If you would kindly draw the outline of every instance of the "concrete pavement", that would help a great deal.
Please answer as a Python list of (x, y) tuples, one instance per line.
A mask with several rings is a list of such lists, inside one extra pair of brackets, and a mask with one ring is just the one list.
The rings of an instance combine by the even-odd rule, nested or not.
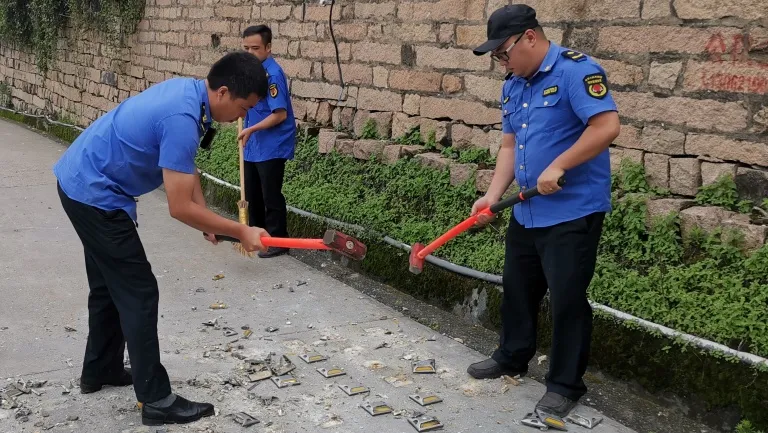
[[(263, 432), (415, 432), (404, 416), (386, 415), (372, 417), (359, 406), (365, 401), (385, 400), (397, 411), (418, 411), (438, 417), (447, 432), (536, 432), (518, 423), (544, 393), (544, 386), (528, 378), (518, 385), (497, 381), (476, 381), (465, 373), (466, 366), (484, 356), (290, 256), (265, 260), (242, 258), (227, 244), (213, 246), (203, 240), (200, 233), (169, 217), (163, 192), (156, 191), (139, 199), (139, 231), (161, 288), (159, 332), (163, 362), (173, 382), (174, 391), (190, 399), (215, 403), (219, 415), (185, 426), (171, 426), (159, 431)], [(26, 380), (47, 381), (43, 386), (17, 398), (17, 409), (0, 409), (0, 432), (157, 432), (142, 426), (131, 387), (105, 389), (97, 394), (81, 395), (76, 386), (87, 335), (87, 285), (81, 244), (60, 206), (51, 167), (66, 147), (21, 126), (0, 120), (0, 233), (4, 244), (0, 256), (0, 388)], [(295, 365), (300, 385), (279, 389), (269, 380), (251, 383), (243, 373), (244, 358), (264, 357), (270, 353), (285, 354)], [(409, 370), (412, 360), (436, 359), (438, 374), (416, 375)], [(419, 392), (440, 394), (444, 401), (424, 409), (407, 396)], [(630, 433), (634, 431), (606, 417), (593, 431), (603, 433)], [(226, 416), (241, 411), (254, 415), (261, 423), (247, 429)], [(337, 387), (341, 384), (369, 386), (371, 393), (349, 397)], [(298, 357), (308, 349), (328, 356), (328, 361), (308, 365)], [(320, 367), (342, 367), (347, 375), (328, 380), (315, 370)], [(585, 416), (602, 416), (589, 406), (580, 406), (574, 411)], [(586, 432), (590, 430), (570, 424), (569, 432)], [(216, 302), (225, 303), (227, 309), (209, 309)], [(225, 337), (225, 327), (230, 327), (238, 336)], [(245, 325), (254, 332), (247, 340), (243, 336)], [(216, 319), (217, 327), (202, 324)], [(274, 333), (265, 331), (270, 326), (278, 328)]]

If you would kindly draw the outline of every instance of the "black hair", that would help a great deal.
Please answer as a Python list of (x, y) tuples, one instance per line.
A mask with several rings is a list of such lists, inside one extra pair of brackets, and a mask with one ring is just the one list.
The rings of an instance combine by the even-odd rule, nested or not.
[(243, 33), (243, 38), (255, 35), (260, 35), (262, 42), (266, 45), (272, 43), (272, 32), (270, 28), (266, 25), (254, 25), (256, 26), (251, 26), (245, 29)]
[(252, 94), (256, 94), (261, 98), (266, 97), (268, 88), (268, 80), (266, 71), (261, 62), (256, 56), (242, 50), (238, 50), (225, 55), (212, 66), (207, 77), (209, 88), (215, 90), (225, 85), (232, 94), (233, 98), (241, 98), (246, 99)]

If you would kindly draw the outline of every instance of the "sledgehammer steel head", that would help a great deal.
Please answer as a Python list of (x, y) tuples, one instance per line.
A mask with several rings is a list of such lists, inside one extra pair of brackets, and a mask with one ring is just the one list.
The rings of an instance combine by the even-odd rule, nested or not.
[(338, 231), (332, 230), (327, 230), (324, 235), (323, 240), (323, 244), (344, 256), (354, 260), (362, 260), (365, 256), (367, 252), (367, 246), (358, 240), (348, 235)]
[(422, 272), (425, 259), (421, 259), (418, 255), (426, 246), (420, 243), (415, 243), (411, 248), (409, 259), (409, 271), (415, 274), (419, 274)]

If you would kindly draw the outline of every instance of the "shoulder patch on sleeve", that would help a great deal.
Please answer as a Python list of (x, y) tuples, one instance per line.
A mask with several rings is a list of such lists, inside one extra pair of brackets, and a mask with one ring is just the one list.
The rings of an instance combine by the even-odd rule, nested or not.
[(583, 79), (584, 84), (588, 95), (594, 98), (601, 99), (605, 97), (608, 91), (608, 87), (606, 78), (605, 74), (601, 73), (596, 73), (587, 75)]
[(275, 83), (269, 85), (269, 93), (272, 98), (273, 98), (277, 97), (278, 93), (278, 89), (277, 84), (273, 84)]
[(570, 50), (568, 51), (561, 52), (563, 56), (574, 61), (581, 61), (586, 60), (587, 56), (582, 53), (575, 51)]

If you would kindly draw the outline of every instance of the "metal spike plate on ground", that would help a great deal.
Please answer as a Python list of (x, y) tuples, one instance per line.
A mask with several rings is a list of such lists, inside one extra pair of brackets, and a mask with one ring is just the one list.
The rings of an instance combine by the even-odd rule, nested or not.
[(432, 404), (438, 403), (443, 401), (443, 399), (436, 395), (424, 395), (424, 396), (417, 394), (413, 394), (408, 397), (422, 406), (426, 406)]
[(532, 413), (528, 413), (521, 421), (521, 424), (526, 426), (540, 429), (542, 431), (546, 431), (550, 428), (540, 420), (536, 415)]
[(535, 412), (539, 419), (547, 426), (558, 430), (567, 431), (566, 423), (563, 419), (558, 416), (551, 414), (539, 409), (538, 408)]
[(436, 373), (435, 363), (435, 359), (427, 359), (429, 360), (419, 361), (413, 362), (412, 366), (413, 368), (413, 373), (422, 374), (429, 374)]
[(268, 369), (255, 373), (249, 374), (248, 376), (250, 381), (252, 382), (256, 382), (267, 379), (271, 377), (272, 377), (272, 372)]
[(328, 359), (327, 357), (319, 353), (313, 352), (314, 353), (309, 353), (300, 355), (299, 357), (304, 361), (309, 364), (313, 363), (318, 362), (324, 361)]
[(267, 363), (269, 367), (275, 375), (279, 376), (283, 376), (294, 370), (296, 367), (290, 360), (287, 356), (283, 355), (278, 356), (274, 354), (269, 357)]
[(589, 429), (592, 429), (600, 423), (602, 422), (603, 418), (587, 418), (580, 415), (574, 414), (570, 414), (565, 420), (574, 424), (582, 426)]
[(409, 424), (411, 424), (417, 431), (422, 432), (429, 431), (442, 428), (443, 424), (436, 418), (433, 416), (422, 415), (422, 416), (408, 419)]
[(377, 416), (387, 414), (393, 412), (393, 408), (387, 404), (383, 401), (377, 401), (373, 402), (368, 402), (364, 403), (361, 407), (368, 412), (371, 416)]
[(339, 368), (332, 368), (328, 369), (324, 368), (319, 368), (316, 370), (326, 378), (330, 378), (345, 375), (346, 373), (343, 369)]
[(249, 427), (253, 425), (258, 424), (260, 421), (248, 414), (244, 412), (240, 412), (229, 415), (233, 420), (244, 427)]
[(292, 375), (288, 374), (281, 376), (273, 376), (271, 379), (276, 385), (279, 388), (286, 388), (284, 387), (299, 385), (300, 381)]
[(351, 396), (365, 393), (370, 392), (370, 388), (360, 385), (355, 386), (343, 385), (339, 385), (339, 389), (340, 387), (347, 395)]

